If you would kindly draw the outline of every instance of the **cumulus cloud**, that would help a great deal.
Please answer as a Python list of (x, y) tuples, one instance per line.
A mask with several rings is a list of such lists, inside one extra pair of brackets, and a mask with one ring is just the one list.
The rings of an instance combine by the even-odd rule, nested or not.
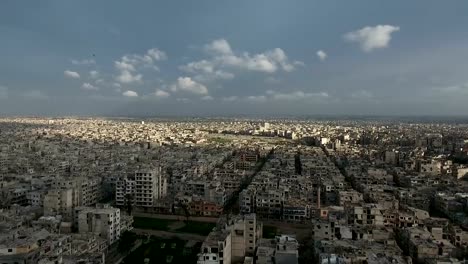
[(246, 98), (248, 101), (255, 102), (263, 102), (267, 101), (267, 97), (264, 95), (259, 95), (257, 96), (249, 96)]
[(9, 97), (8, 96), (8, 88), (4, 86), (1, 86), (0, 84), (0, 99), (5, 98)]
[(468, 82), (465, 83), (443, 87), (439, 87), (433, 88), (434, 91), (440, 94), (448, 95), (459, 94), (467, 94), (468, 96)]
[(147, 55), (154, 59), (154, 60), (159, 61), (166, 60), (167, 58), (167, 56), (165, 52), (160, 50), (156, 48), (152, 48), (147, 51)]
[(156, 97), (161, 98), (166, 98), (170, 96), (170, 94), (166, 91), (158, 89), (157, 89), (154, 94)]
[(67, 77), (76, 79), (80, 78), (80, 77), (79, 73), (73, 71), (67, 70), (65, 72), (64, 70), (64, 75)]
[(89, 74), (90, 76), (90, 77), (94, 79), (97, 78), (98, 78), (99, 74), (99, 72), (94, 70), (92, 72), (91, 70)]
[(353, 32), (346, 33), (344, 36), (344, 39), (349, 42), (358, 43), (363, 51), (370, 52), (376, 49), (387, 48), (392, 38), (392, 33), (399, 31), (400, 29), (399, 27), (390, 25), (378, 25), (374, 27), (368, 26)]
[(131, 72), (127, 70), (124, 70), (120, 72), (120, 73), (116, 78), (116, 79), (118, 82), (127, 84), (134, 83), (141, 83), (142, 81), (142, 74), (137, 74), (139, 73), (134, 74)]
[(213, 61), (201, 60), (202, 61), (191, 62), (185, 65), (180, 66), (179, 69), (186, 72), (191, 73), (196, 73), (194, 79), (201, 82), (207, 82), (219, 79), (223, 79), (226, 80), (234, 78), (234, 74), (223, 70), (217, 70), (216, 65)]
[(190, 99), (186, 98), (177, 98), (176, 100), (183, 103), (186, 103), (190, 101)]
[(155, 62), (156, 62), (168, 59), (166, 53), (156, 48), (153, 48), (148, 50), (145, 54), (129, 54), (122, 56), (120, 60), (114, 62), (114, 66), (119, 73), (115, 80), (121, 83), (138, 83), (142, 82), (143, 75), (138, 72), (139, 69), (144, 68), (150, 68), (158, 71), (159, 69)]
[(179, 77), (176, 83), (171, 86), (171, 90), (174, 92), (179, 91), (187, 92), (195, 94), (204, 95), (208, 94), (208, 90), (206, 86), (195, 81), (194, 81), (189, 77)]
[(75, 65), (89, 65), (94, 64), (96, 63), (94, 59), (85, 59), (81, 60), (71, 60), (72, 64)]
[(88, 90), (95, 91), (99, 90), (99, 88), (92, 85), (93, 84), (87, 83), (83, 83), (81, 87), (84, 90)]
[(128, 90), (122, 93), (122, 95), (126, 97), (138, 97), (138, 93), (134, 91)]
[(317, 57), (321, 60), (319, 61), (324, 61), (327, 57), (328, 56), (327, 53), (322, 50), (320, 50), (316, 52)]
[(202, 97), (201, 96), (201, 100), (210, 101), (215, 99), (211, 96), (207, 95)]
[(219, 54), (232, 54), (232, 50), (229, 43), (224, 39), (217, 39), (208, 44), (205, 45), (205, 49), (209, 52), (211, 52)]
[(223, 96), (222, 101), (228, 102), (232, 102), (237, 100), (240, 98), (237, 96), (227, 96), (229, 97), (224, 97)]
[(288, 93), (283, 93), (270, 91), (267, 93), (272, 99), (279, 100), (298, 100), (314, 98), (328, 98), (329, 94), (325, 92), (308, 93), (306, 92), (300, 91), (296, 91)]
[(185, 65), (178, 67), (183, 71), (196, 74), (194, 79), (201, 81), (209, 81), (219, 79), (231, 79), (235, 77), (231, 70), (238, 70), (268, 73), (273, 73), (281, 70), (287, 72), (293, 71), (299, 66), (305, 65), (300, 61), (291, 61), (282, 49), (277, 48), (260, 53), (251, 55), (247, 52), (243, 52), (237, 53), (233, 51), (229, 43), (224, 39), (219, 39), (205, 45), (205, 50), (211, 58), (198, 61), (191, 62)]

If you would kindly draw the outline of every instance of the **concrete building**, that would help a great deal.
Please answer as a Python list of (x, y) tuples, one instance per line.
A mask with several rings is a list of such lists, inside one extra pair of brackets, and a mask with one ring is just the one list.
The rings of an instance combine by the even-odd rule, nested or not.
[(136, 184), (135, 179), (135, 175), (131, 176), (128, 176), (119, 178), (116, 182), (115, 193), (115, 202), (116, 206), (125, 206), (127, 203), (126, 199), (130, 196), (134, 197), (135, 193), (135, 186)]
[(47, 192), (47, 193), (44, 197), (44, 216), (52, 216), (61, 215), (64, 221), (72, 221), (73, 217), (73, 209), (75, 205), (73, 199), (73, 189), (55, 189)]
[(236, 217), (227, 221), (222, 217), (218, 223), (218, 230), (215, 230), (210, 233), (202, 244), (201, 253), (198, 254), (198, 259), (197, 264), (220, 264), (243, 263), (245, 256), (253, 256), (256, 248), (257, 242), (262, 236), (262, 224), (256, 221), (256, 214), (250, 214), (243, 217)]
[(91, 208), (87, 207), (77, 209), (78, 221), (78, 233), (92, 233), (97, 235), (102, 238), (106, 239), (109, 245), (113, 244), (113, 243), (119, 239), (121, 231), (120, 218), (120, 209), (111, 207), (107, 205), (103, 205), (95, 208)]
[(167, 181), (165, 177), (163, 177), (161, 167), (154, 169), (150, 169), (138, 170), (135, 174), (135, 203), (137, 207), (152, 207), (155, 205), (157, 200), (162, 198), (167, 195)]

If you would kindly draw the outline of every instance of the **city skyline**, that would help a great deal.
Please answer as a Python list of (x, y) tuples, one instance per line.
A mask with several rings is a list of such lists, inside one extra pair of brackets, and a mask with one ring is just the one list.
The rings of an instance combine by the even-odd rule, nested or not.
[(21, 1), (3, 1), (0, 5), (0, 32), (2, 39), (0, 54), (0, 112), (4, 115), (109, 115), (113, 116), (208, 115), (394, 115), (405, 116), (428, 115), (440, 116), (463, 115), (467, 112), (468, 84), (464, 71), (467, 65), (468, 38), (464, 33), (468, 18), (464, 13), (468, 3), (460, 1), (445, 3), (438, 1), (411, 2), (397, 1), (382, 3), (363, 1), (358, 4), (339, 1), (299, 1), (295, 4), (281, 1), (255, 2), (249, 1), (180, 3), (108, 1), (43, 1), (39, 3), (28, 3)]

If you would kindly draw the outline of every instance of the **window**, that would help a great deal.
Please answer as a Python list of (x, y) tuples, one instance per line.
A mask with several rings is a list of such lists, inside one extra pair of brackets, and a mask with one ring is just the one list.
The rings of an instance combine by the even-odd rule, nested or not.
[(12, 252), (12, 249), (8, 249), (8, 252)]

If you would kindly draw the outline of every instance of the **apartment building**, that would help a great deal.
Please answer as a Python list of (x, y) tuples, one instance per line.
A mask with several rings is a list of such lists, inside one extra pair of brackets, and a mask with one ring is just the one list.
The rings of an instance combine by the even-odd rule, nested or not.
[(72, 221), (73, 217), (73, 210), (75, 206), (73, 199), (73, 189), (55, 189), (48, 191), (44, 197), (44, 216), (52, 216), (61, 215), (64, 221)]
[(91, 233), (96, 234), (100, 237), (106, 239), (109, 245), (112, 244), (119, 239), (121, 233), (120, 216), (120, 209), (111, 207), (107, 205), (103, 205), (95, 208), (86, 207), (78, 208), (76, 209), (78, 218), (78, 233)]
[(222, 217), (219, 221), (216, 229), (210, 233), (202, 244), (201, 253), (198, 254), (198, 259), (197, 264), (221, 264), (242, 263), (247, 255), (253, 256), (256, 248), (257, 242), (262, 236), (262, 223), (257, 222), (255, 214), (250, 214), (242, 217), (238, 216), (228, 220)]
[(152, 207), (156, 205), (156, 201), (166, 196), (167, 194), (167, 179), (162, 175), (162, 171), (161, 167), (158, 167), (154, 169), (146, 169), (138, 170), (135, 174), (135, 202), (137, 207)]
[(135, 179), (135, 175), (130, 175), (132, 176), (127, 176), (119, 178), (116, 182), (115, 193), (115, 202), (116, 206), (124, 206), (128, 203), (127, 202), (126, 200), (129, 195), (134, 197), (135, 193), (135, 186), (136, 184)]

